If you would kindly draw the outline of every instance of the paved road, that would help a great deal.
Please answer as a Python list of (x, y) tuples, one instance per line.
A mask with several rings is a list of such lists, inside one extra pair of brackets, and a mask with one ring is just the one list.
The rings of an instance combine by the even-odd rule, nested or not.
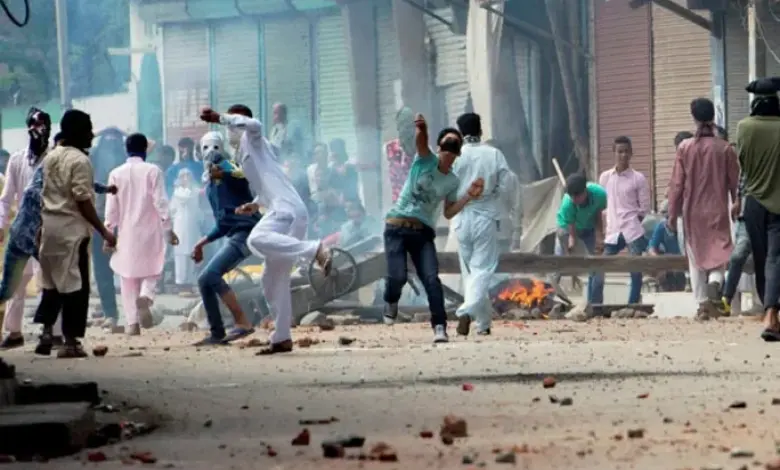
[[(160, 460), (156, 466), (192, 469), (287, 469), (380, 467), (390, 469), (469, 468), (461, 462), (466, 455), (490, 469), (508, 466), (495, 462), (494, 449), (528, 448), (517, 455), (517, 467), (528, 469), (654, 469), (713, 468), (736, 469), (773, 459), (780, 407), (770, 404), (780, 393), (777, 378), (780, 347), (757, 341), (758, 324), (751, 320), (731, 320), (699, 324), (683, 319), (659, 320), (602, 320), (584, 324), (560, 321), (499, 324), (490, 339), (458, 339), (446, 345), (432, 346), (426, 325), (340, 327), (329, 333), (296, 328), (296, 338), (309, 337), (322, 342), (285, 356), (257, 357), (251, 348), (194, 349), (187, 344), (199, 338), (199, 333), (158, 332), (131, 339), (91, 332), (90, 344), (109, 344), (109, 356), (75, 361), (33, 358), (29, 350), (6, 353), (5, 358), (35, 380), (51, 379), (96, 380), (113, 397), (155, 406), (170, 417), (161, 431), (124, 444), (134, 450), (152, 451)], [(397, 448), (399, 463), (322, 460), (319, 444), (324, 438), (357, 433), (367, 437), (367, 447), (381, 440)], [(422, 429), (437, 430), (444, 416), (451, 413), (467, 419), (469, 436), (445, 447), (438, 439), (425, 440), (417, 436)], [(292, 447), (289, 442), (302, 428), (298, 420), (332, 417), (340, 420), (334, 424), (307, 426), (313, 435), (311, 447)], [(755, 453), (753, 458), (731, 458), (728, 452), (735, 446)], [(52, 464), (59, 469), (84, 468), (80, 461), (69, 459)], [(628, 429), (645, 429), (643, 439), (625, 439)], [(573, 399), (571, 407), (550, 403), (550, 396)], [(103, 468), (124, 468), (118, 460), (91, 465)], [(543, 389), (542, 378), (556, 377), (556, 388)], [(339, 335), (357, 339), (351, 346), (339, 346)], [(746, 409), (729, 409), (730, 402), (746, 401)], [(266, 443), (278, 450), (276, 458), (267, 456)], [(105, 451), (112, 458), (120, 453), (120, 446)], [(127, 353), (141, 351), (141, 357), (121, 357)], [(471, 391), (462, 390), (465, 383), (474, 385)]]

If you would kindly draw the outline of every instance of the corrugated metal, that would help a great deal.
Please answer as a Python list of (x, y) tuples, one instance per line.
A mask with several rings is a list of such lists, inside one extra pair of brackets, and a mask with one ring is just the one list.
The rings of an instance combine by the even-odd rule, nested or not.
[(314, 95), (312, 75), (310, 24), (306, 18), (295, 18), (293, 19), (281, 19), (264, 23), (263, 28), (265, 63), (266, 93), (268, 116), (272, 115), (271, 107), (278, 102), (287, 104), (290, 119), (297, 122), (308, 135), (312, 135)]
[(531, 119), (530, 99), (531, 93), (531, 41), (519, 34), (514, 34), (513, 42), (515, 65), (517, 72), (517, 76), (520, 92), (523, 101), (525, 114), (527, 121)]
[[(654, 130), (655, 196), (659, 203), (665, 198), (675, 160), (674, 136), (679, 132), (685, 130), (693, 130), (693, 124), (690, 112), (690, 101), (699, 97), (712, 97), (712, 82), (709, 32), (663, 7), (653, 4), (652, 11), (653, 38), (654, 102)], [(674, 0), (679, 4), (685, 6), (685, 0)]]
[[(425, 15), (425, 20), (428, 32), (432, 41), (436, 52), (435, 77), (435, 86), (443, 88), (446, 107), (446, 120), (448, 124), (452, 125), (460, 114), (465, 111), (469, 91), (466, 64), (466, 39), (464, 35), (455, 35), (448, 26), (429, 15)], [(454, 20), (451, 8), (435, 9), (436, 14), (449, 21)]]
[(627, 1), (594, 0), (595, 18), (595, 40), (598, 129), (598, 172), (603, 171), (614, 165), (612, 145), (615, 136), (626, 135), (632, 139), (634, 151), (632, 163), (637, 170), (643, 172), (652, 181), (651, 171), (653, 150), (652, 127), (651, 26), (650, 6), (632, 9)]
[(234, 104), (243, 104), (249, 106), (259, 117), (261, 110), (260, 55), (260, 46), (258, 24), (250, 20), (230, 20), (218, 24), (213, 27), (214, 42), (214, 55), (213, 59), (215, 83), (214, 88), (216, 96), (214, 104), (220, 111)]
[(377, 41), (378, 54), (377, 75), (377, 89), (379, 109), (379, 120), (381, 140), (384, 143), (397, 137), (395, 118), (398, 108), (396, 100), (396, 82), (400, 80), (400, 52), (394, 24), (391, 0), (381, 0), (376, 3)]
[(350, 75), (348, 51), (346, 41), (346, 33), (341, 15), (320, 17), (317, 26), (316, 50), (317, 54), (317, 98), (318, 102), (317, 133), (319, 140), (328, 143), (331, 139), (340, 138), (345, 140), (349, 156), (356, 157), (357, 145), (350, 82)]
[(727, 106), (726, 112), (730, 137), (735, 135), (738, 122), (749, 114), (749, 94), (744, 90), (749, 80), (748, 47), (748, 37), (744, 6), (733, 4), (727, 13), (726, 20), (725, 48), (726, 52), (725, 67), (727, 92), (726, 96)]
[(197, 140), (209, 129), (199, 118), (200, 108), (210, 105), (210, 83), (208, 35), (206, 26), (201, 24), (170, 24), (163, 27), (163, 76), (164, 83), (166, 140), (173, 143), (185, 135)]

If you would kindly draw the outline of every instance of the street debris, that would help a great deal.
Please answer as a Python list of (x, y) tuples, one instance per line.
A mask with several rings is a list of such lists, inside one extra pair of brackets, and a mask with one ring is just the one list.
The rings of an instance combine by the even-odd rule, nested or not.
[(308, 446), (310, 443), (310, 439), (311, 437), (308, 429), (304, 429), (292, 440), (291, 445), (294, 446)]
[(108, 351), (108, 347), (104, 345), (99, 345), (94, 347), (92, 352), (95, 357), (105, 357)]

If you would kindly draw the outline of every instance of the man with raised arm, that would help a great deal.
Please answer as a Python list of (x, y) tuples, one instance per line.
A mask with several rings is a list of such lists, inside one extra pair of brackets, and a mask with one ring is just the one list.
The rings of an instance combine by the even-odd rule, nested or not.
[(292, 318), (291, 275), (294, 262), (299, 258), (315, 259), (327, 276), (332, 262), (329, 250), (319, 241), (305, 241), (308, 221), (308, 214), (305, 204), (284, 172), (268, 141), (263, 135), (261, 122), (254, 118), (249, 106), (238, 104), (230, 107), (227, 113), (221, 114), (209, 108), (203, 110), (200, 117), (204, 122), (227, 125), (230, 144), (237, 148), (236, 158), (252, 191), (256, 196), (254, 201), (243, 205), (235, 210), (240, 214), (257, 213), (261, 205), (267, 210), (263, 217), (254, 227), (247, 240), (248, 247), (256, 255), (266, 259), (262, 279), (265, 295), (273, 316), (275, 328), (269, 339), (271, 345), (257, 354), (264, 355), (291, 352), (294, 347), (291, 336)]

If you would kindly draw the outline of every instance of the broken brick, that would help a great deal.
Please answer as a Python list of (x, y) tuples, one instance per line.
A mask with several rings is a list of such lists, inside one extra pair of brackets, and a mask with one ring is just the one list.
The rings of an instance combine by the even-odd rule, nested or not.
[(448, 435), (454, 438), (462, 438), (468, 436), (467, 427), (467, 422), (463, 419), (453, 415), (449, 415), (444, 418), (440, 431), (440, 435)]
[(310, 434), (308, 429), (304, 429), (292, 440), (291, 445), (296, 446), (308, 446), (310, 443)]
[(548, 389), (551, 388), (555, 387), (556, 383), (556, 380), (552, 377), (545, 377), (542, 383), (544, 388)]
[(630, 439), (639, 439), (644, 437), (645, 430), (641, 428), (636, 428), (638, 429), (629, 429), (627, 432), (627, 437)]
[(337, 441), (324, 441), (321, 445), (323, 452), (323, 458), (334, 459), (344, 458), (345, 454), (345, 450), (341, 443)]
[(428, 439), (433, 438), (434, 433), (432, 431), (428, 430), (424, 430), (419, 433), (419, 436), (424, 439)]
[(645, 399), (649, 397), (649, 393), (642, 393), (636, 396), (638, 397), (636, 398), (641, 399)]
[(94, 347), (92, 352), (95, 357), (102, 357), (106, 355), (108, 351), (108, 347), (104, 345), (100, 345), (95, 347)]
[(270, 457), (276, 457), (278, 454), (276, 450), (270, 446), (267, 446), (266, 449), (266, 454)]
[(396, 450), (387, 444), (383, 442), (379, 442), (372, 447), (369, 455), (377, 460), (381, 462), (394, 462), (398, 461)]
[(107, 457), (104, 452), (96, 451), (94, 452), (89, 452), (87, 455), (87, 460), (90, 462), (102, 462), (107, 460)]
[(474, 390), (474, 386), (472, 384), (468, 383), (464, 383), (462, 386), (462, 390), (465, 391), (472, 391)]

